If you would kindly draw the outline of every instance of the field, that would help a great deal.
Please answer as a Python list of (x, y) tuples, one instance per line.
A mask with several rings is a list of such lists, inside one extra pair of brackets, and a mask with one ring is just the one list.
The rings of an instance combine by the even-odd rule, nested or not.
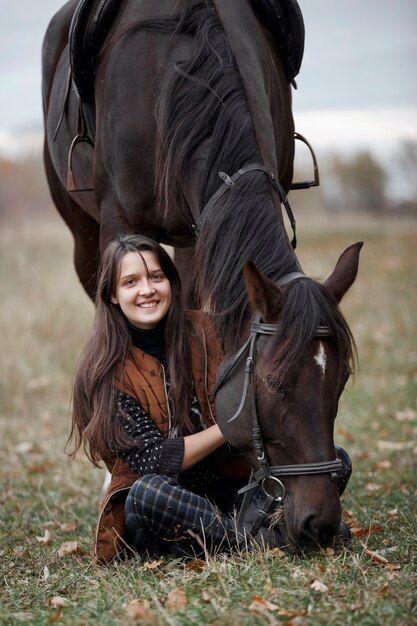
[(290, 556), (277, 551), (221, 557), (185, 564), (175, 559), (150, 562), (135, 560), (106, 568), (92, 567), (90, 557), (92, 534), (104, 472), (94, 468), (81, 455), (71, 462), (63, 452), (68, 432), (71, 379), (74, 365), (91, 323), (93, 308), (78, 283), (72, 264), (72, 242), (65, 226), (53, 215), (49, 218), (3, 224), (0, 235), (1, 335), (0, 453), (1, 465), (0, 518), (1, 546), (0, 624), (14, 626), (61, 624), (72, 626), (115, 626), (121, 624), (251, 626), (262, 625), (315, 626), (319, 625), (406, 626), (417, 624), (416, 565), (417, 341), (417, 281), (416, 260), (417, 222), (363, 221), (332, 225), (332, 232), (299, 220), (299, 256), (307, 274), (322, 279), (328, 276), (343, 249), (357, 240), (365, 240), (358, 279), (341, 305), (357, 341), (360, 365), (356, 378), (345, 391), (336, 424), (336, 442), (348, 449), (354, 462), (354, 473), (344, 500), (345, 516), (356, 537), (349, 548), (306, 556)]

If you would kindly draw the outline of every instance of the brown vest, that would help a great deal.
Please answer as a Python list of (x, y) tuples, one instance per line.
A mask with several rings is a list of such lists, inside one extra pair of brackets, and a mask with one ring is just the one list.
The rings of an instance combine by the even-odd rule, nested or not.
[[(107, 564), (117, 557), (131, 552), (127, 543), (124, 522), (124, 505), (130, 487), (138, 479), (139, 475), (131, 471), (125, 463), (116, 458), (105, 462), (112, 476), (110, 485), (102, 501), (94, 539), (94, 559), (96, 563)], [(116, 373), (115, 386), (119, 389), (137, 400), (140, 405), (166, 438), (169, 431), (169, 411), (165, 387), (164, 371), (159, 361), (135, 347)], [(215, 408), (212, 393), (216, 377), (217, 369), (223, 357), (219, 341), (207, 316), (201, 312), (191, 311), (186, 314), (190, 336), (192, 374), (197, 398), (203, 418), (208, 426), (214, 423)], [(227, 454), (227, 448), (223, 445), (219, 456), (224, 476), (249, 476), (249, 467), (242, 457), (234, 457)]]

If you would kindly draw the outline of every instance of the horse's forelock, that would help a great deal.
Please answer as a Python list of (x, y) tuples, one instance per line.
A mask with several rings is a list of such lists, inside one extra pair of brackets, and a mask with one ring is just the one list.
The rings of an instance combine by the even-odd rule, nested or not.
[(350, 329), (343, 315), (336, 304), (328, 295), (322, 285), (311, 279), (308, 278), (295, 282), (286, 289), (286, 295), (283, 299), (283, 306), (280, 319), (279, 332), (268, 342), (268, 347), (262, 356), (261, 368), (264, 373), (272, 375), (278, 384), (283, 384), (286, 374), (299, 363), (314, 338), (317, 328), (321, 325), (329, 327), (332, 341), (336, 344), (340, 361), (344, 361), (353, 371), (356, 359), (356, 350), (354, 340)]

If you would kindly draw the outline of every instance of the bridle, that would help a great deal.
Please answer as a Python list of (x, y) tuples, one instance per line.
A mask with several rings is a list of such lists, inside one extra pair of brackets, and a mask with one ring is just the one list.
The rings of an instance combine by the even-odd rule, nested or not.
[[(257, 410), (254, 375), (256, 348), (257, 339), (261, 335), (271, 336), (279, 331), (279, 324), (267, 324), (260, 321), (259, 312), (251, 323), (249, 338), (228, 363), (217, 379), (213, 392), (214, 396), (224, 384), (243, 356), (247, 352), (244, 381), (241, 399), (238, 409), (228, 421), (231, 422), (237, 419), (245, 407), (249, 390), (252, 389), (252, 435), (257, 459), (261, 469), (253, 470), (248, 485), (240, 489), (239, 493), (245, 493), (259, 486), (263, 489), (266, 496), (266, 501), (250, 531), (252, 534), (256, 534), (264, 518), (268, 513), (274, 503), (282, 504), (286, 496), (286, 489), (280, 478), (286, 476), (329, 474), (334, 480), (343, 467), (340, 459), (324, 462), (318, 462), (288, 465), (270, 466), (266, 454)], [(281, 278), (276, 284), (280, 287), (285, 286), (295, 280), (306, 277), (300, 272), (293, 272)], [(321, 325), (316, 328), (314, 338), (330, 337), (332, 333), (329, 326)]]
[(224, 193), (233, 187), (240, 178), (247, 173), (255, 170), (264, 172), (267, 176), (278, 194), (281, 202), (284, 206), (293, 232), (293, 236), (291, 244), (295, 250), (297, 242), (296, 235), (296, 222), (292, 210), (285, 192), (280, 183), (272, 172), (264, 166), (258, 163), (251, 163), (245, 165), (231, 176), (219, 171), (218, 175), (224, 182), (210, 198), (203, 208), (199, 217), (192, 226), (197, 237), (200, 234), (201, 226), (206, 216)]

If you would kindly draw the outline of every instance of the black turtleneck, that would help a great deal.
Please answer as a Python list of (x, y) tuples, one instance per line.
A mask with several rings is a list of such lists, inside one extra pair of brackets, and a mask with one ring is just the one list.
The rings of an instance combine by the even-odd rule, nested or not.
[(132, 339), (133, 345), (151, 356), (152, 356), (159, 360), (162, 364), (166, 365), (165, 325), (165, 320), (162, 320), (154, 329), (139, 329), (128, 321), (127, 322), (128, 328)]

